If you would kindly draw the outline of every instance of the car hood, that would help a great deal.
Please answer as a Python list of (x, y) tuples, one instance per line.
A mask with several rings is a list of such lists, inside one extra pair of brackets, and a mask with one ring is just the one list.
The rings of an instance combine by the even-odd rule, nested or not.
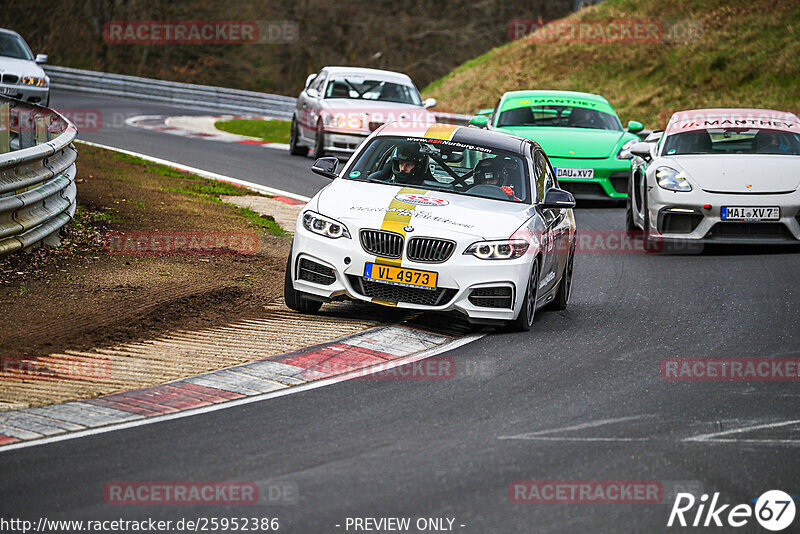
[(691, 183), (706, 191), (725, 193), (773, 193), (794, 191), (800, 187), (800, 156), (774, 155), (756, 155), (735, 154), (731, 155), (696, 155), (672, 156), (659, 159), (660, 164), (684, 171)]
[(1, 56), (0, 57), (0, 73), (9, 73), (21, 76), (25, 76), (46, 77), (44, 70), (32, 60), (25, 60)]
[(533, 140), (541, 145), (548, 157), (604, 159), (615, 155), (620, 145), (629, 139), (636, 139), (635, 135), (622, 131), (603, 130), (583, 128), (546, 127), (515, 126), (517, 127), (501, 127), (497, 130)]
[[(413, 227), (414, 235), (453, 237), (459, 234), (485, 239), (495, 239), (508, 237), (522, 225), (533, 213), (532, 205), (494, 200), (430, 190), (425, 191), (412, 211), (409, 225)], [(408, 193), (411, 188), (387, 184), (379, 184), (339, 178), (321, 191), (314, 206), (318, 212), (344, 222), (351, 231), (366, 228), (380, 229), (387, 214), (395, 208), (391, 205), (396, 196)], [(425, 199), (433, 199), (440, 202), (430, 202)]]

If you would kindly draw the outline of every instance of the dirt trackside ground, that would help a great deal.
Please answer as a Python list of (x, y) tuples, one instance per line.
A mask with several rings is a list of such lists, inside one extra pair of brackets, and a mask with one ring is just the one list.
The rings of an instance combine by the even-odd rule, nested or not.
[[(218, 196), (252, 194), (244, 189), (211, 181), (115, 153), (81, 145), (78, 163), (78, 210), (75, 222), (68, 227), (61, 247), (0, 258), (0, 358), (41, 356), (68, 349), (82, 350), (153, 337), (169, 329), (194, 329), (221, 324), (258, 314), (268, 302), (281, 294), (285, 261), (290, 243), (289, 237), (272, 220), (219, 201)], [(139, 242), (141, 248), (172, 247), (172, 254), (145, 255), (135, 248)], [(204, 252), (188, 254), (193, 240)], [(227, 246), (247, 253), (220, 253)], [(151, 234), (162, 239), (153, 243)]]

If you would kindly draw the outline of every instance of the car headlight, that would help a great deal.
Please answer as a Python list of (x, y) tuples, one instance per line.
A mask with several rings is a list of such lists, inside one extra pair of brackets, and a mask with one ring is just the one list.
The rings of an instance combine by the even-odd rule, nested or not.
[(483, 241), (474, 243), (465, 250), (464, 254), (472, 254), (480, 259), (489, 260), (501, 260), (518, 258), (525, 254), (529, 247), (529, 242), (523, 239), (504, 239), (506, 240)]
[(623, 144), (618, 153), (616, 157), (619, 159), (632, 159), (632, 155), (630, 152), (630, 148), (638, 141), (634, 140), (629, 140)]
[(679, 191), (684, 192), (691, 191), (692, 187), (683, 173), (669, 167), (660, 167), (656, 169), (656, 181), (661, 188), (672, 191)]
[(45, 78), (36, 77), (28, 76), (24, 76), (20, 78), (19, 83), (23, 85), (30, 85), (38, 87), (47, 87), (47, 82)]
[(303, 214), (303, 227), (312, 232), (332, 239), (345, 238), (351, 238), (350, 234), (345, 225), (340, 222), (312, 211), (308, 211)]
[(360, 118), (343, 116), (342, 114), (336, 118), (336, 123), (337, 127), (344, 129), (360, 129), (362, 126), (362, 122)]

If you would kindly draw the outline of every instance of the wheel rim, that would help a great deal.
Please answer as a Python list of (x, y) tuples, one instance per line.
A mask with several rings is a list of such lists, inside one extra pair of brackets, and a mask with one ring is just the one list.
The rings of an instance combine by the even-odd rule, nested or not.
[(528, 326), (532, 325), (535, 309), (536, 297), (538, 282), (538, 264), (534, 263), (533, 271), (529, 280), (528, 297), (526, 305), (527, 315), (527, 322)]

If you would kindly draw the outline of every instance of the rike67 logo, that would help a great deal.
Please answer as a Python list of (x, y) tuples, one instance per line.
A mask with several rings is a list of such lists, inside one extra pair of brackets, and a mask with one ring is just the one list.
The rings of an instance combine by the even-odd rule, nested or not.
[(796, 512), (795, 503), (790, 495), (780, 490), (770, 490), (761, 495), (753, 505), (747, 504), (739, 504), (729, 509), (729, 504), (718, 504), (720, 493), (714, 493), (712, 500), (708, 503), (708, 495), (704, 494), (700, 497), (696, 512), (691, 513), (697, 501), (691, 493), (679, 493), (675, 500), (666, 527), (678, 526), (707, 527), (711, 526), (720, 527), (726, 526), (736, 528), (746, 526), (754, 516), (759, 525), (769, 531), (781, 531), (787, 528), (793, 523)]

